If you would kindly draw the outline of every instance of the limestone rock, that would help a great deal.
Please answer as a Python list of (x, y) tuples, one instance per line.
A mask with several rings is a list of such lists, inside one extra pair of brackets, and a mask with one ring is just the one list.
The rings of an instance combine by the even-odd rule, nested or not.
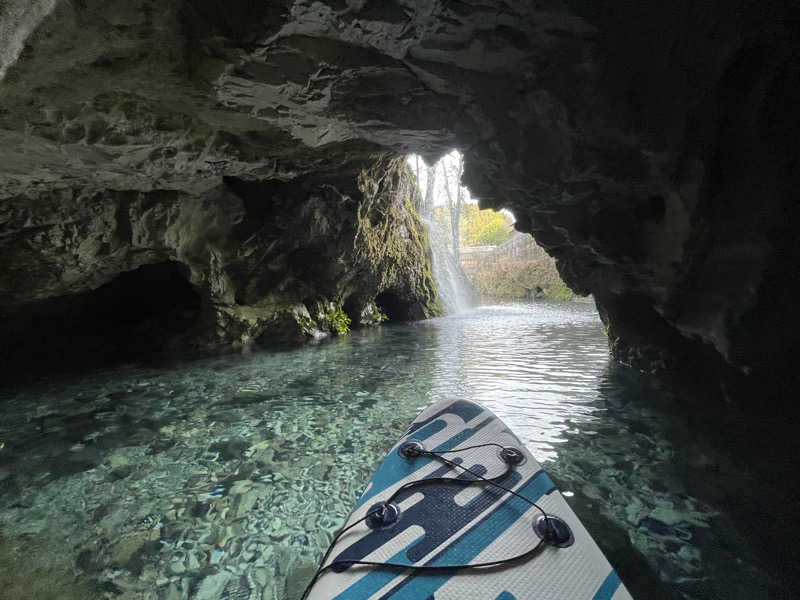
[[(595, 294), (616, 357), (644, 369), (696, 366), (729, 397), (768, 397), (775, 406), (790, 405), (796, 383), (800, 320), (794, 301), (800, 245), (796, 244), (800, 77), (797, 5), (777, 0), (680, 4), (648, 0), (607, 8), (601, 2), (351, 2), (313, 1), (165, 3), (90, 0), (73, 2), (4, 3), (0, 45), (0, 225), (2, 334), (33, 356), (58, 336), (56, 321), (95, 306), (85, 297), (122, 273), (157, 264), (175, 264), (198, 298), (179, 304), (198, 347), (245, 345), (252, 339), (295, 336), (280, 323), (297, 303), (352, 300), (347, 312), (356, 317), (381, 288), (356, 285), (359, 259), (375, 259), (385, 269), (364, 279), (381, 282), (416, 317), (430, 312), (433, 305), (425, 277), (409, 282), (407, 268), (388, 269), (380, 253), (364, 257), (364, 241), (381, 233), (378, 220), (356, 235), (364, 204), (381, 185), (400, 190), (404, 184), (375, 177), (357, 184), (359, 174), (410, 150), (434, 157), (457, 145), (466, 155), (465, 181), (485, 207), (506, 207), (556, 260), (562, 277), (578, 294)], [(165, 327), (155, 318), (125, 336), (142, 340)]]

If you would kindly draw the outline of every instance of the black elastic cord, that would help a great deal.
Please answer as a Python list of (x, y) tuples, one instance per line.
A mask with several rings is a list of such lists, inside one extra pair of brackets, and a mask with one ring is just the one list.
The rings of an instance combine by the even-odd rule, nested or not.
[[(544, 540), (540, 540), (533, 548), (521, 554), (508, 558), (491, 562), (454, 565), (411, 565), (398, 563), (349, 560), (333, 561), (325, 566), (325, 563), (334, 547), (345, 533), (371, 516), (380, 513), (383, 507), (379, 507), (366, 513), (363, 517), (344, 527), (338, 531), (322, 559), (319, 567), (300, 599), (305, 600), (316, 582), (323, 573), (336, 566), (346, 567), (357, 565), (413, 570), (440, 571), (483, 568), (498, 566), (526, 559), (538, 552), (544, 544)], [(440, 454), (460, 452), (488, 446), (505, 447), (496, 443), (486, 443), (444, 451), (433, 451), (421, 450), (416, 456), (428, 456), (444, 463), (451, 467), (455, 467), (474, 476), (476, 480), (459, 479), (448, 477), (425, 478), (404, 483), (382, 503), (388, 504), (404, 490), (410, 488), (433, 482), (450, 482), (469, 485), (478, 481), (483, 481), (517, 497), (539, 510), (547, 522), (549, 518), (545, 510), (535, 502), (494, 481), (507, 475), (511, 469), (508, 465), (503, 473), (493, 478), (486, 478), (472, 470), (442, 456)]]
[[(479, 474), (457, 463), (439, 455), (439, 452), (427, 451), (422, 451), (420, 455), (429, 455), (453, 467), (456, 467), (473, 475), (480, 480), (484, 481), (501, 489), (521, 499), (538, 509), (542, 514), (545, 520), (548, 521), (548, 514), (539, 505), (511, 489), (501, 485), (490, 479), (485, 478)], [(507, 468), (505, 472), (500, 477), (508, 473), (510, 469)]]
[(431, 454), (435, 454), (439, 455), (448, 453), (461, 452), (473, 449), (485, 447), (494, 446), (502, 449), (506, 448), (500, 444), (491, 442), (489, 443), (479, 444), (451, 450), (437, 451), (421, 451), (421, 453), (427, 452)]
[(367, 566), (396, 568), (402, 570), (449, 571), (455, 570), (487, 568), (504, 565), (509, 563), (526, 559), (540, 550), (545, 543), (544, 540), (540, 540), (534, 547), (521, 554), (512, 557), (481, 563), (472, 563), (456, 565), (412, 565), (400, 563), (384, 562), (377, 562), (358, 560), (348, 560), (336, 561), (324, 568), (320, 569), (320, 573), (335, 565), (344, 566), (360, 565)]

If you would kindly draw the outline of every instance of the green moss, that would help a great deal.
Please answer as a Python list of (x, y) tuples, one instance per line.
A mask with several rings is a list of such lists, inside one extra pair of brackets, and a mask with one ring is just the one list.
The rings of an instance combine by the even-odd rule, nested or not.
[(362, 172), (358, 182), (364, 196), (358, 208), (355, 247), (359, 260), (368, 271), (378, 276), (378, 290), (397, 289), (407, 290), (409, 297), (414, 299), (420, 317), (431, 317), (442, 313), (432, 273), (430, 248), (423, 224), (415, 209), (413, 200), (418, 193), (415, 187), (414, 180), (403, 158), (394, 158), (381, 161), (372, 169)]

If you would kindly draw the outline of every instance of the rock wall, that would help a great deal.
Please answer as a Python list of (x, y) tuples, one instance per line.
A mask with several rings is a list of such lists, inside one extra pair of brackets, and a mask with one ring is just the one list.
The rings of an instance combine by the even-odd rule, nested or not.
[[(578, 293), (594, 293), (617, 357), (642, 368), (699, 369), (703, 379), (720, 382), (723, 395), (748, 399), (753, 390), (775, 404), (791, 404), (800, 329), (793, 292), (798, 280), (797, 204), (800, 79), (797, 3), (780, 0), (602, 3), (577, 0), (391, 1), (342, 0), (259, 2), (61, 1), (30, 11), (13, 27), (4, 22), (0, 124), (3, 202), (50, 206), (85, 198), (64, 211), (99, 210), (112, 230), (117, 197), (141, 199), (144, 219), (148, 198), (173, 198), (208, 215), (191, 235), (203, 240), (232, 215), (225, 207), (238, 181), (300, 189), (351, 186), (376, 151), (420, 152), (432, 158), (455, 146), (466, 154), (466, 182), (485, 207), (512, 209), (520, 230), (531, 232), (557, 261), (562, 278)], [(2, 266), (4, 295), (20, 305), (51, 293), (53, 278), (67, 282), (70, 294), (105, 280), (93, 265), (79, 265), (58, 276), (45, 264), (23, 263), (31, 285), (11, 283), (12, 260)], [(107, 268), (112, 272), (165, 258), (145, 251)], [(234, 286), (251, 301), (268, 285)], [(3, 240), (17, 234), (21, 224), (5, 217)], [(80, 233), (73, 243), (91, 243)]]
[[(47, 369), (90, 362), (187, 353), (316, 339), (336, 332), (336, 315), (346, 314), (353, 326), (377, 324), (390, 308), (395, 319), (426, 318), (440, 310), (430, 270), (430, 250), (415, 207), (417, 189), (403, 159), (379, 157), (355, 178), (297, 177), (289, 181), (223, 177), (220, 183), (194, 195), (176, 191), (93, 191), (79, 187), (36, 196), (23, 194), (3, 199), (0, 215), (9, 232), (0, 239), (5, 268), (0, 276), (3, 289), (1, 331), (5, 342), (2, 355), (4, 370), (25, 370), (32, 362)], [(374, 302), (379, 294), (384, 301), (384, 313)]]

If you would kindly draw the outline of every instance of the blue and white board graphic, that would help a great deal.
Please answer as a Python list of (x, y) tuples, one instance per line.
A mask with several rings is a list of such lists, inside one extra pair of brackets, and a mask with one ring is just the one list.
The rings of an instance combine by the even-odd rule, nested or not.
[[(379, 467), (346, 523), (353, 526), (338, 538), (320, 567), (330, 566), (316, 580), (307, 597), (311, 600), (619, 600), (632, 598), (611, 566), (537, 461), (498, 417), (477, 404), (462, 400), (435, 403), (419, 415)], [(533, 528), (542, 514), (539, 508), (494, 485), (476, 479), (474, 475), (429, 455), (403, 456), (410, 440), (419, 441), (426, 451), (441, 453), (449, 460), (528, 499), (568, 524), (575, 541), (566, 548), (544, 543)], [(397, 513), (388, 525), (363, 520), (378, 503), (390, 500)], [(499, 446), (521, 450), (523, 461), (512, 466), (502, 459)], [(455, 567), (503, 561), (521, 555), (525, 558), (492, 567), (459, 568)], [(393, 563), (394, 567), (355, 564), (347, 561)], [(419, 566), (454, 567), (450, 569), (424, 570), (410, 568)], [(494, 445), (467, 449), (482, 444)]]

